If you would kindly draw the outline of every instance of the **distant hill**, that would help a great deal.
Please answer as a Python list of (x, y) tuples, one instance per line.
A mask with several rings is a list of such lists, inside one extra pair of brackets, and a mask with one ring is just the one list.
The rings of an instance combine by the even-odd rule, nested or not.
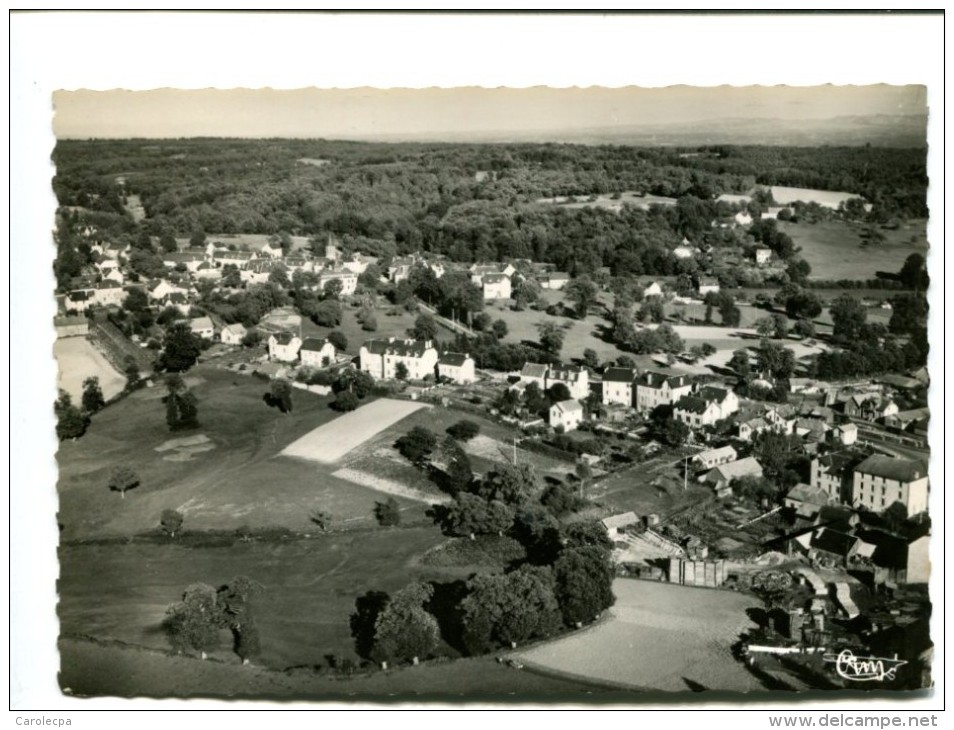
[(926, 147), (927, 115), (874, 115), (870, 116), (843, 116), (825, 119), (793, 120), (769, 118), (728, 118), (669, 124), (613, 126), (560, 130), (459, 132), (381, 135), (366, 138), (372, 141), (520, 142), (556, 142), (586, 144), (618, 144), (656, 146), (690, 146), (708, 144), (801, 146), (843, 146)]

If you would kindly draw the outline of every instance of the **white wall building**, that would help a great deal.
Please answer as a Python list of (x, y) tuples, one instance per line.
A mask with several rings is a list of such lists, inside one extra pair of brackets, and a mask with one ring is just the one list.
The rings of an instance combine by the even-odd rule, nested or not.
[(407, 370), (409, 379), (421, 380), (428, 376), (434, 376), (438, 360), (438, 353), (430, 340), (415, 340), (411, 339), (401, 340), (392, 337), (388, 339), (373, 339), (365, 342), (359, 350), (360, 369), (370, 374), (376, 379), (392, 379), (396, 377), (396, 369), (399, 363), (403, 363)]

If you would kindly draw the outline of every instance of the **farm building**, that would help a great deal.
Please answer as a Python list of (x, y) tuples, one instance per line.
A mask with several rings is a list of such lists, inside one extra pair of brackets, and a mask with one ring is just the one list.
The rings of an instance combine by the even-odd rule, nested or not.
[(549, 421), (552, 428), (561, 428), (565, 431), (575, 430), (583, 420), (584, 410), (582, 404), (573, 399), (558, 402), (551, 406), (549, 413)]
[(301, 364), (314, 367), (324, 367), (335, 362), (336, 351), (334, 346), (331, 342), (324, 338), (306, 338), (302, 343), (299, 352)]
[(864, 541), (876, 545), (871, 560), (874, 567), (874, 585), (887, 584), (891, 585), (927, 583), (930, 576), (930, 566), (929, 551), (930, 535), (922, 535), (912, 540), (908, 540), (876, 530), (868, 530), (861, 533)]
[(685, 375), (672, 375), (651, 371), (645, 371), (639, 375), (636, 381), (636, 406), (639, 411), (649, 411), (660, 405), (672, 405), (682, 396), (690, 394), (693, 386)]
[(692, 246), (681, 245), (672, 250), (672, 252), (675, 257), (681, 259), (688, 259), (694, 257), (696, 250)]
[(76, 336), (86, 336), (89, 332), (89, 323), (85, 316), (56, 316), (54, 321), (57, 337), (60, 338)]
[(564, 288), (570, 279), (569, 275), (565, 272), (551, 272), (541, 276), (539, 282), (542, 289), (560, 290)]
[(214, 327), (212, 321), (209, 317), (205, 316), (189, 320), (190, 331), (195, 335), (204, 339), (212, 340), (214, 336)]
[(268, 340), (268, 345), (269, 359), (273, 361), (284, 362), (295, 362), (298, 358), (299, 351), (303, 341), (296, 335), (290, 332), (280, 332), (271, 335)]
[(761, 477), (763, 473), (762, 468), (757, 459), (753, 457), (746, 457), (742, 459), (717, 466), (705, 474), (701, 480), (717, 489), (730, 486), (733, 480), (744, 477)]
[(158, 280), (150, 283), (147, 290), (150, 301), (165, 301), (172, 293), (178, 293), (188, 297), (188, 290), (184, 288), (174, 285), (165, 280)]
[(764, 418), (760, 416), (743, 421), (738, 424), (738, 438), (743, 441), (750, 441), (758, 434), (766, 431), (773, 430), (772, 425)]
[(452, 353), (448, 352), (442, 354), (438, 360), (438, 375), (441, 379), (446, 378), (451, 381), (458, 384), (467, 384), (475, 382), (476, 378), (475, 369), (475, 360), (467, 354), (463, 353)]
[(608, 405), (615, 404), (627, 406), (632, 406), (635, 401), (635, 382), (637, 375), (636, 369), (630, 368), (610, 367), (604, 372), (602, 378), (602, 402)]
[(693, 462), (698, 468), (711, 469), (719, 465), (732, 462), (737, 460), (737, 451), (731, 446), (726, 446), (720, 448), (712, 449), (698, 453), (693, 458)]
[(682, 585), (718, 588), (725, 583), (727, 576), (725, 561), (721, 560), (708, 561), (704, 560), (686, 560), (674, 557), (669, 559), (669, 582)]
[(625, 528), (634, 525), (640, 524), (640, 519), (633, 511), (610, 516), (601, 520), (601, 522), (611, 537), (616, 534), (621, 534), (625, 532)]
[(221, 340), (224, 344), (235, 345), (240, 345), (247, 332), (246, 328), (240, 323), (236, 323), (225, 326), (220, 333)]
[(851, 504), (856, 507), (862, 506), (876, 512), (881, 512), (897, 501), (905, 505), (909, 515), (915, 515), (928, 510), (929, 491), (929, 481), (926, 466), (918, 461), (891, 457), (879, 454), (873, 454), (855, 467), (852, 481)]
[(643, 297), (661, 296), (664, 294), (664, 290), (661, 284), (657, 281), (653, 281), (643, 288)]
[(387, 339), (374, 339), (366, 341), (359, 350), (360, 369), (378, 379), (392, 379), (396, 377), (398, 364), (403, 363), (410, 379), (419, 380), (429, 376), (434, 376), (438, 360), (438, 353), (430, 340), (416, 340), (412, 339), (400, 340), (392, 337)]

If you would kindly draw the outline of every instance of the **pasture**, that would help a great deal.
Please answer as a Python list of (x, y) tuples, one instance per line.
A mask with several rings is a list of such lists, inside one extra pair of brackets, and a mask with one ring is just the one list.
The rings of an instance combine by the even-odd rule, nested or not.
[(814, 202), (825, 208), (837, 209), (841, 203), (851, 199), (862, 198), (860, 194), (848, 192), (780, 186), (771, 186), (772, 195), (778, 205), (787, 206), (797, 201), (808, 203)]
[(924, 254), (927, 250), (926, 220), (908, 221), (895, 230), (878, 229), (885, 235), (885, 242), (863, 246), (861, 236), (862, 228), (839, 220), (832, 220), (812, 224), (779, 222), (778, 228), (792, 237), (796, 247), (801, 249), (801, 256), (813, 267), (809, 278), (817, 280), (865, 280), (875, 278), (878, 271), (897, 273), (909, 255), (916, 252)]
[[(333, 526), (374, 525), (372, 510), (381, 493), (334, 477), (330, 468), (315, 462), (275, 457), (288, 445), (340, 415), (328, 407), (329, 398), (295, 390), (292, 413), (284, 414), (262, 402), (268, 386), (258, 379), (201, 366), (190, 371), (189, 381), (198, 400), (199, 429), (171, 434), (165, 421), (164, 387), (139, 390), (95, 415), (87, 433), (81, 439), (61, 443), (58, 451), (60, 508), (59, 517), (65, 540), (108, 535), (132, 535), (157, 528), (161, 511), (174, 508), (185, 514), (185, 530), (232, 530), (243, 525), (254, 527), (277, 526), (304, 532), (315, 529), (309, 514), (318, 509), (331, 514)], [(116, 465), (128, 465), (138, 473), (142, 484), (121, 497), (107, 488), (109, 471)], [(201, 436), (203, 441), (168, 449), (170, 439)], [(414, 507), (413, 514), (419, 516), (420, 508), (399, 498), (402, 507)]]
[(334, 463), (372, 437), (419, 409), (426, 407), (424, 404), (400, 400), (379, 399), (341, 416), (330, 423), (325, 424), (285, 447), (280, 454), (284, 455), (324, 463)]
[(754, 597), (728, 591), (696, 588), (646, 581), (619, 579), (613, 585), (616, 601), (607, 618), (592, 627), (514, 654), (529, 668), (555, 673), (559, 676), (669, 692), (705, 689), (735, 692), (757, 691), (765, 688), (732, 654), (731, 648), (743, 631), (756, 627), (746, 616), (746, 609), (761, 606)]
[(72, 397), (74, 404), (79, 404), (83, 389), (83, 381), (90, 377), (98, 377), (104, 396), (107, 400), (115, 396), (122, 391), (126, 384), (126, 378), (118, 372), (113, 367), (88, 339), (81, 337), (58, 338), (54, 344), (54, 354), (58, 367), (57, 385), (59, 389), (65, 390)]

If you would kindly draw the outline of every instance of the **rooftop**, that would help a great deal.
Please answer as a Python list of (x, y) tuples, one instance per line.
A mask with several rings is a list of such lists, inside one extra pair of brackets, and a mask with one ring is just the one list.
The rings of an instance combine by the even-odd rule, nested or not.
[(301, 350), (306, 351), (321, 351), (328, 342), (327, 338), (307, 338), (302, 342)]
[(924, 464), (918, 461), (886, 456), (879, 454), (873, 454), (855, 467), (855, 471), (901, 482), (911, 482), (927, 476), (927, 470)]
[(464, 353), (444, 352), (439, 359), (439, 364), (455, 367), (462, 367), (466, 361), (470, 356)]
[(637, 371), (633, 368), (611, 367), (604, 372), (602, 378), (603, 382), (616, 382), (631, 383), (636, 379)]

